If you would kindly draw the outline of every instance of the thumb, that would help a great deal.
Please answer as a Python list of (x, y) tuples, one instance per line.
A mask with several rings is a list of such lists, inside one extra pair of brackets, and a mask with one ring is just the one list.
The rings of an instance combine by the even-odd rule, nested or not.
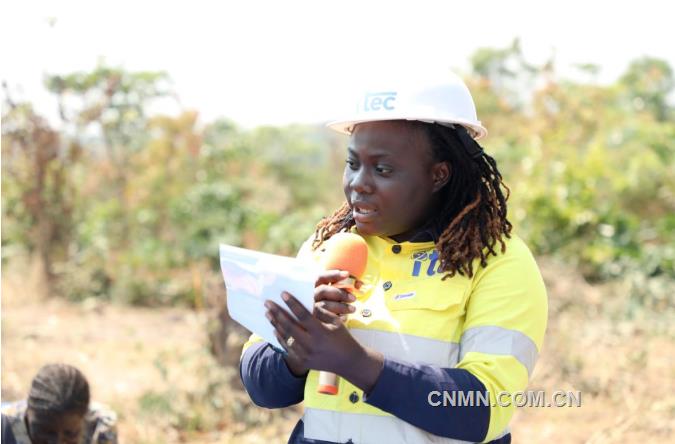
[(321, 285), (328, 285), (336, 283), (340, 281), (349, 277), (349, 272), (347, 271), (334, 269), (332, 270), (327, 270), (320, 273), (315, 283), (315, 287)]

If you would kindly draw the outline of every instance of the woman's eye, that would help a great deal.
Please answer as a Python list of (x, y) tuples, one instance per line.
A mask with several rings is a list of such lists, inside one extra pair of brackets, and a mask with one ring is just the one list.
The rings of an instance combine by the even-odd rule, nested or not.
[(388, 174), (392, 172), (392, 170), (391, 168), (386, 166), (379, 165), (376, 167), (376, 171), (381, 174)]
[(356, 169), (357, 167), (356, 163), (355, 161), (351, 159), (348, 159), (345, 161), (348, 166), (352, 169)]

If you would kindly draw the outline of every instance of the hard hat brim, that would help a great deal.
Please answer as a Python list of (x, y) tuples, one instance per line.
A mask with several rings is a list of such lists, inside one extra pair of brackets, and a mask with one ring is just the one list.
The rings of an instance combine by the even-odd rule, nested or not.
[(389, 115), (390, 116), (372, 117), (366, 119), (348, 120), (340, 120), (332, 121), (326, 124), (327, 127), (337, 132), (349, 135), (351, 135), (355, 125), (368, 122), (394, 120), (400, 120), (419, 121), (428, 123), (451, 124), (458, 124), (464, 126), (476, 141), (488, 135), (487, 129), (480, 124), (475, 122), (470, 122), (460, 119), (448, 119), (442, 120), (431, 118), (425, 118), (397, 117)]

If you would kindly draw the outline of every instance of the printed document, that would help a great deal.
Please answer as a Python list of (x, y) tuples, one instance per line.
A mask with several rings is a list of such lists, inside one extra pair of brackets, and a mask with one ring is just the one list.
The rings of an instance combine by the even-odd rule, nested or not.
[(227, 307), (231, 318), (278, 349), (283, 349), (274, 335), (274, 329), (265, 315), (266, 309), (264, 305), (265, 300), (272, 300), (289, 313), (290, 309), (280, 297), (283, 290), (295, 296), (311, 313), (313, 308), (314, 284), (319, 272), (315, 264), (288, 257), (281, 256), (220, 244), (220, 264), (227, 291)]

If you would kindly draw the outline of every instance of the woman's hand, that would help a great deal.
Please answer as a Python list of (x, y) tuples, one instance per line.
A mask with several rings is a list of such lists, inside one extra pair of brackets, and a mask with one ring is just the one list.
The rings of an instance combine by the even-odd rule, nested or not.
[[(354, 307), (348, 303), (355, 301), (355, 297), (345, 290), (331, 285), (337, 283), (350, 276), (347, 271), (333, 270), (329, 270), (321, 273), (315, 283), (314, 301), (315, 299), (314, 311), (316, 317), (318, 309), (324, 309), (337, 315), (345, 315), (354, 311)], [(303, 365), (295, 355), (289, 354), (284, 358), (287, 364), (292, 373), (296, 376), (303, 376), (308, 372), (308, 368)], [(267, 317), (271, 320), (270, 316)]]
[(314, 299), (314, 313), (316, 317), (318, 309), (323, 309), (339, 316), (346, 315), (354, 312), (355, 308), (350, 303), (356, 300), (354, 295), (343, 289), (332, 285), (344, 279), (349, 277), (349, 272), (337, 270), (329, 270), (321, 273), (318, 278), (315, 284)]
[(275, 335), (288, 353), (287, 362), (292, 371), (311, 369), (333, 372), (345, 378), (366, 392), (370, 391), (380, 374), (384, 359), (381, 353), (362, 347), (351, 335), (339, 316), (322, 307), (314, 306), (314, 316), (290, 294), (282, 292), (282, 298), (297, 320), (275, 303), (269, 300), (264, 303), (268, 310), (266, 315), (275, 329)]

